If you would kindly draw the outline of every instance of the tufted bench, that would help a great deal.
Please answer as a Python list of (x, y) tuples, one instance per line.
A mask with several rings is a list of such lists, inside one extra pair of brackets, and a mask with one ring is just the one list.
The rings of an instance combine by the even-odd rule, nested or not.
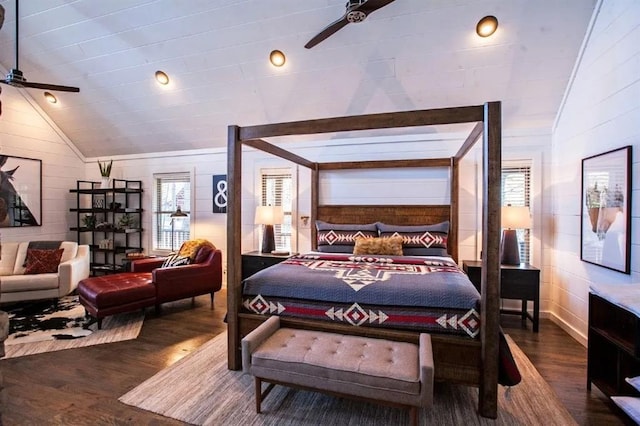
[(78, 285), (79, 300), (87, 312), (98, 320), (98, 327), (100, 330), (103, 317), (128, 312), (155, 305), (156, 301), (156, 291), (152, 283), (151, 273), (125, 273), (92, 277), (81, 280)]
[[(260, 414), (262, 400), (276, 384), (323, 392), (331, 394), (410, 408), (410, 423), (416, 426), (418, 419), (418, 407), (431, 407), (433, 396), (433, 360), (430, 335), (420, 334), (420, 346), (416, 344), (317, 331), (285, 328), (280, 328), (280, 317), (272, 316), (241, 340), (242, 349), (243, 371), (255, 376), (256, 410)], [(268, 382), (270, 386), (262, 393), (262, 381)]]

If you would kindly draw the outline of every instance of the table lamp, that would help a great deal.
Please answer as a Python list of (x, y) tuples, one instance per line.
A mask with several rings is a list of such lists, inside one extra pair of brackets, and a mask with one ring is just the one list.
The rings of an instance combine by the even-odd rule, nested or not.
[(505, 265), (516, 265), (520, 264), (519, 244), (516, 229), (529, 229), (531, 225), (531, 219), (528, 206), (514, 206), (508, 205), (501, 208), (501, 224), (503, 229), (501, 245), (501, 263)]
[(174, 223), (176, 219), (180, 220), (188, 216), (188, 214), (183, 212), (182, 211), (180, 206), (178, 206), (176, 211), (172, 213), (171, 212), (170, 218), (171, 216), (171, 250), (173, 253), (174, 249)]
[(270, 253), (275, 250), (275, 241), (273, 225), (283, 223), (284, 218), (284, 214), (282, 206), (259, 206), (256, 208), (255, 219), (255, 223), (263, 226), (261, 253)]

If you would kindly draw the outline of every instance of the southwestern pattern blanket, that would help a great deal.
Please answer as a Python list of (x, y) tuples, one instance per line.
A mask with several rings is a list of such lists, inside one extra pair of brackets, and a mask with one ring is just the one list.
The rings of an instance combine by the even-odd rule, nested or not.
[(311, 253), (294, 257), (257, 273), (245, 280), (243, 290), (243, 307), (245, 311), (266, 315), (273, 314), (335, 322), (359, 326), (401, 329), (461, 335), (476, 337), (480, 326), (478, 310), (480, 295), (464, 273), (460, 270), (452, 259), (444, 257), (398, 256), (357, 256), (346, 254)]

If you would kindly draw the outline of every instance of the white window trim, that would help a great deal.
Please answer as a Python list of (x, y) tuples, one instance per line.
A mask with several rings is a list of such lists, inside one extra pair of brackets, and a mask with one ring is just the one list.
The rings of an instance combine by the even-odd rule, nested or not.
[(543, 176), (542, 163), (542, 152), (515, 152), (511, 153), (507, 152), (503, 152), (502, 167), (515, 167), (528, 165), (531, 167), (530, 184), (530, 207), (532, 222), (532, 226), (530, 229), (530, 264), (540, 268), (543, 262), (542, 251), (542, 213), (543, 205), (542, 180)]
[(151, 198), (150, 218), (147, 235), (147, 244), (149, 255), (165, 256), (169, 254), (171, 250), (158, 249), (154, 249), (154, 231), (156, 224), (155, 210), (156, 196), (156, 189), (155, 185), (157, 176), (177, 174), (188, 174), (191, 185), (190, 192), (190, 202), (191, 210), (189, 215), (190, 217), (190, 227), (189, 225), (190, 238), (196, 238), (194, 234), (195, 230), (195, 224), (197, 220), (197, 207), (195, 203), (196, 199), (196, 189), (195, 170), (192, 168), (186, 172), (184, 169), (181, 171), (165, 169), (152, 171), (151, 180)]
[(265, 158), (254, 161), (254, 194), (253, 198), (254, 202), (252, 206), (248, 204), (245, 209), (250, 209), (250, 215), (244, 216), (250, 218), (253, 229), (253, 235), (252, 239), (253, 243), (251, 250), (259, 250), (261, 243), (261, 232), (260, 227), (254, 224), (253, 220), (256, 207), (261, 204), (262, 182), (262, 170), (267, 169), (275, 171), (273, 172), (285, 171), (292, 174), (292, 213), (291, 252), (298, 252), (298, 244), (299, 224), (297, 219), (298, 211), (298, 186), (299, 172), (298, 168), (295, 164), (274, 158), (264, 159)]

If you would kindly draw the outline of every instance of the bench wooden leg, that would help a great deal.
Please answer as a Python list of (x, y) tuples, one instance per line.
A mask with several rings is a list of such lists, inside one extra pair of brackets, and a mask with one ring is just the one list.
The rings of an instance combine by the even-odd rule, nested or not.
[(215, 309), (214, 308), (214, 292), (212, 292), (210, 293), (211, 297), (210, 297), (211, 299), (211, 310)]
[(256, 403), (256, 413), (259, 414), (261, 413), (261, 403), (266, 396), (271, 392), (275, 385), (272, 383), (268, 383), (268, 385), (264, 392), (262, 392), (262, 380), (258, 377), (254, 377), (255, 381)]
[(102, 324), (102, 318), (98, 318), (97, 321), (97, 329), (100, 330), (101, 330)]
[(261, 403), (262, 395), (261, 391), (262, 383), (261, 379), (257, 377), (255, 377), (255, 391), (256, 409), (256, 413), (259, 414), (261, 413)]
[(412, 426), (418, 426), (418, 418), (419, 416), (418, 407), (414, 406), (410, 406), (410, 416), (409, 424)]

